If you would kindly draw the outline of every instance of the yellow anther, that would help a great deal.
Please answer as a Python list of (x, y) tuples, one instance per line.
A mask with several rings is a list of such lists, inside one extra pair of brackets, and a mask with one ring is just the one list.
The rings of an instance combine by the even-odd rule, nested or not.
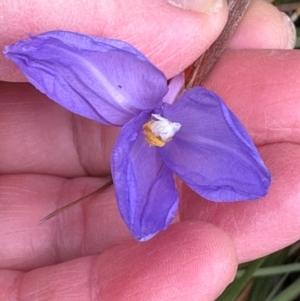
[(155, 136), (151, 129), (151, 125), (155, 122), (154, 120), (150, 120), (150, 121), (143, 125), (143, 131), (146, 140), (150, 146), (155, 146), (162, 147), (164, 146), (166, 142), (168, 142), (172, 140), (172, 138), (170, 138), (165, 141), (164, 142), (160, 136)]

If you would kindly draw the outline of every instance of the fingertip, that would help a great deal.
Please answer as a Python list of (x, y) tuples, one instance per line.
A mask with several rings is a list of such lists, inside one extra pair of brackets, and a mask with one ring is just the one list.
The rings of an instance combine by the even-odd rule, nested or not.
[(248, 9), (235, 34), (229, 43), (228, 47), (234, 49), (250, 48), (253, 49), (290, 49), (294, 48), (296, 40), (296, 32), (293, 23), (287, 15), (281, 12), (273, 5), (267, 1), (257, 0), (252, 0)]
[[(98, 256), (85, 257), (59, 264), (41, 268), (22, 274), (11, 271), (7, 274), (0, 273), (0, 279), (6, 282), (4, 296), (11, 296), (10, 300), (18, 300), (26, 297), (29, 300), (53, 300), (53, 296), (59, 296), (60, 301), (70, 300), (70, 295), (77, 300), (85, 301), (98, 299), (105, 301), (116, 300), (120, 301), (161, 300), (197, 300), (208, 301), (215, 300), (232, 280), (235, 274), (237, 266), (236, 254), (231, 239), (219, 229), (211, 225), (198, 222), (186, 222), (172, 225), (167, 231), (162, 232), (153, 239), (144, 243), (133, 241), (122, 244), (110, 249)], [(14, 291), (14, 298), (9, 294)]]
[[(215, 300), (232, 280), (235, 274), (237, 266), (236, 254), (230, 238), (223, 232), (211, 225), (198, 222), (187, 222), (175, 224), (146, 243), (134, 243), (124, 249), (120, 246), (106, 252), (99, 260), (95, 268), (101, 275), (99, 279), (106, 279), (106, 283), (99, 282), (100, 288), (98, 297), (104, 300), (128, 300), (128, 296), (131, 296), (130, 300), (200, 300), (204, 301)], [(105, 262), (111, 262), (110, 270), (103, 271), (102, 267)], [(118, 265), (114, 262), (113, 258), (118, 258)], [(155, 288), (154, 292), (149, 288)]]

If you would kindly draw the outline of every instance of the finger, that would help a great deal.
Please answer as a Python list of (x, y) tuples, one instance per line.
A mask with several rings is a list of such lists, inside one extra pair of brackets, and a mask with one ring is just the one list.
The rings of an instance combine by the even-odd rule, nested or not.
[(266, 197), (256, 201), (229, 203), (218, 204), (204, 200), (187, 188), (184, 189), (184, 208), (181, 216), (183, 220), (199, 220), (212, 223), (220, 227), (232, 237), (235, 242), (239, 260), (241, 262), (248, 261), (274, 252), (300, 239), (300, 207), (299, 198), (300, 188), (299, 184), (300, 170), (300, 152), (298, 144), (280, 143), (279, 144), (267, 145), (260, 148), (262, 156), (271, 172), (273, 179), (270, 191)]
[(125, 240), (133, 240), (118, 211), (113, 188), (106, 189), (87, 198), (83, 201), (46, 222), (40, 225), (39, 221), (46, 215), (62, 206), (89, 194), (107, 183), (108, 179), (86, 178), (78, 178), (71, 180), (51, 176), (33, 175), (0, 176), (0, 226), (1, 248), (0, 268), (27, 270), (68, 260), (78, 257), (97, 254)]
[[(298, 177), (296, 147), (287, 143), (299, 143), (299, 103), (295, 95), (299, 94), (299, 84), (295, 78), (299, 78), (300, 72), (294, 68), (300, 58), (300, 53), (296, 51), (261, 51), (245, 50), (243, 51), (228, 51), (217, 65), (206, 83), (207, 87), (220, 94), (242, 121), (257, 144), (265, 147), (268, 153), (264, 158), (273, 165), (268, 165), (274, 178), (271, 192), (266, 199), (256, 202), (229, 204), (216, 204), (200, 200), (195, 196), (190, 196), (187, 192), (187, 208), (183, 215), (184, 219), (196, 218), (213, 222), (223, 228), (234, 236), (237, 246), (239, 258), (243, 262), (272, 252), (287, 245), (298, 238), (299, 228), (296, 218), (290, 218), (297, 208), (298, 185), (294, 182)], [(233, 71), (237, 69), (235, 64), (240, 66), (237, 73)], [(292, 146), (291, 153), (287, 150)], [(274, 233), (268, 228), (273, 227)], [(283, 211), (281, 206), (285, 206)]]
[(274, 6), (264, 0), (252, 0), (248, 9), (237, 30), (229, 44), (229, 48), (238, 49), (244, 48), (259, 49), (290, 49), (294, 48), (296, 41), (296, 32), (294, 24), (287, 15), (281, 12)]
[[(35, 34), (52, 30), (66, 30), (106, 37), (120, 39), (131, 43), (141, 51), (169, 77), (176, 75), (192, 63), (202, 53), (208, 48), (221, 32), (227, 19), (227, 8), (225, 0), (215, 1), (201, 1), (196, 5), (197, 12), (178, 8), (165, 0), (154, 1), (140, 0), (128, 0), (125, 5), (121, 5), (119, 1), (102, 1), (89, 0), (85, 2), (77, 2), (74, 6), (74, 1), (52, 2), (27, 1), (26, 6), (24, 1), (14, 1), (14, 9), (9, 1), (2, 1), (0, 9), (2, 13), (0, 20), (0, 38), (1, 48), (22, 38), (26, 38), (28, 33)], [(0, 54), (0, 65), (3, 66), (0, 71), (0, 80), (19, 81), (24, 79), (14, 65)], [(180, 24), (180, 30), (177, 29)]]
[(300, 136), (298, 128), (300, 127), (299, 102), (297, 96), (300, 92), (300, 87), (298, 78), (300, 78), (300, 72), (299, 68), (294, 68), (300, 64), (300, 51), (250, 50), (236, 50), (234, 51), (227, 51), (215, 67), (204, 86), (220, 95), (232, 110), (242, 122), (250, 134), (257, 145), (287, 141), (292, 142), (300, 142)]
[[(32, 300), (53, 300), (53, 295), (58, 296), (61, 301), (73, 299), (85, 301), (97, 299), (108, 300), (190, 300), (212, 301), (221, 293), (234, 276), (236, 268), (236, 256), (230, 239), (221, 231), (210, 225), (197, 222), (195, 223), (182, 223), (171, 226), (167, 231), (161, 233), (153, 239), (145, 243), (130, 242), (111, 249), (97, 257), (86, 257), (61, 264), (38, 269), (24, 274), (13, 271), (4, 271), (0, 273), (3, 300), (14, 300), (26, 298)], [(11, 291), (15, 292), (15, 299), (11, 298)]]

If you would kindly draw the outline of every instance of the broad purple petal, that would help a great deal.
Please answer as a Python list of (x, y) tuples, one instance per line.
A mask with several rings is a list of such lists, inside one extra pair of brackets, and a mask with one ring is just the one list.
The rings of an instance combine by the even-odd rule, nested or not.
[(113, 178), (119, 210), (125, 222), (136, 239), (142, 241), (149, 239), (158, 232), (166, 228), (173, 219), (178, 207), (179, 197), (175, 186), (172, 172), (163, 163), (156, 147), (150, 147), (145, 140), (142, 130), (142, 125), (151, 119), (150, 113), (142, 113), (135, 118), (123, 127), (117, 140), (112, 155), (112, 168)]
[(175, 105), (164, 104), (162, 115), (171, 121), (181, 123), (181, 128), (172, 140), (159, 150), (166, 165), (194, 190), (205, 198), (217, 202), (256, 199), (267, 194), (271, 179), (270, 174), (259, 155), (257, 150), (247, 133), (241, 124), (220, 98), (215, 94), (202, 88), (198, 87), (190, 90), (183, 95)]
[(11, 46), (7, 46), (4, 51), (5, 56), (16, 64), (35, 87), (52, 99), (70, 111), (102, 123), (111, 125), (123, 125), (143, 110), (152, 110), (161, 104), (163, 96), (167, 93), (167, 82), (164, 74), (148, 61), (145, 56), (132, 46), (122, 41), (101, 38), (63, 31), (53, 31), (32, 37), (28, 40), (21, 40)]

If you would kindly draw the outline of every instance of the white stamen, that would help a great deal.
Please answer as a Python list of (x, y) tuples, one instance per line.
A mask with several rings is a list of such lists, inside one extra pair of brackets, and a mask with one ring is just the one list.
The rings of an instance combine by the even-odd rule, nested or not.
[(169, 140), (171, 138), (178, 132), (181, 127), (181, 123), (172, 122), (158, 114), (152, 114), (153, 117), (158, 120), (152, 123), (150, 127), (155, 136), (160, 137), (165, 142)]

